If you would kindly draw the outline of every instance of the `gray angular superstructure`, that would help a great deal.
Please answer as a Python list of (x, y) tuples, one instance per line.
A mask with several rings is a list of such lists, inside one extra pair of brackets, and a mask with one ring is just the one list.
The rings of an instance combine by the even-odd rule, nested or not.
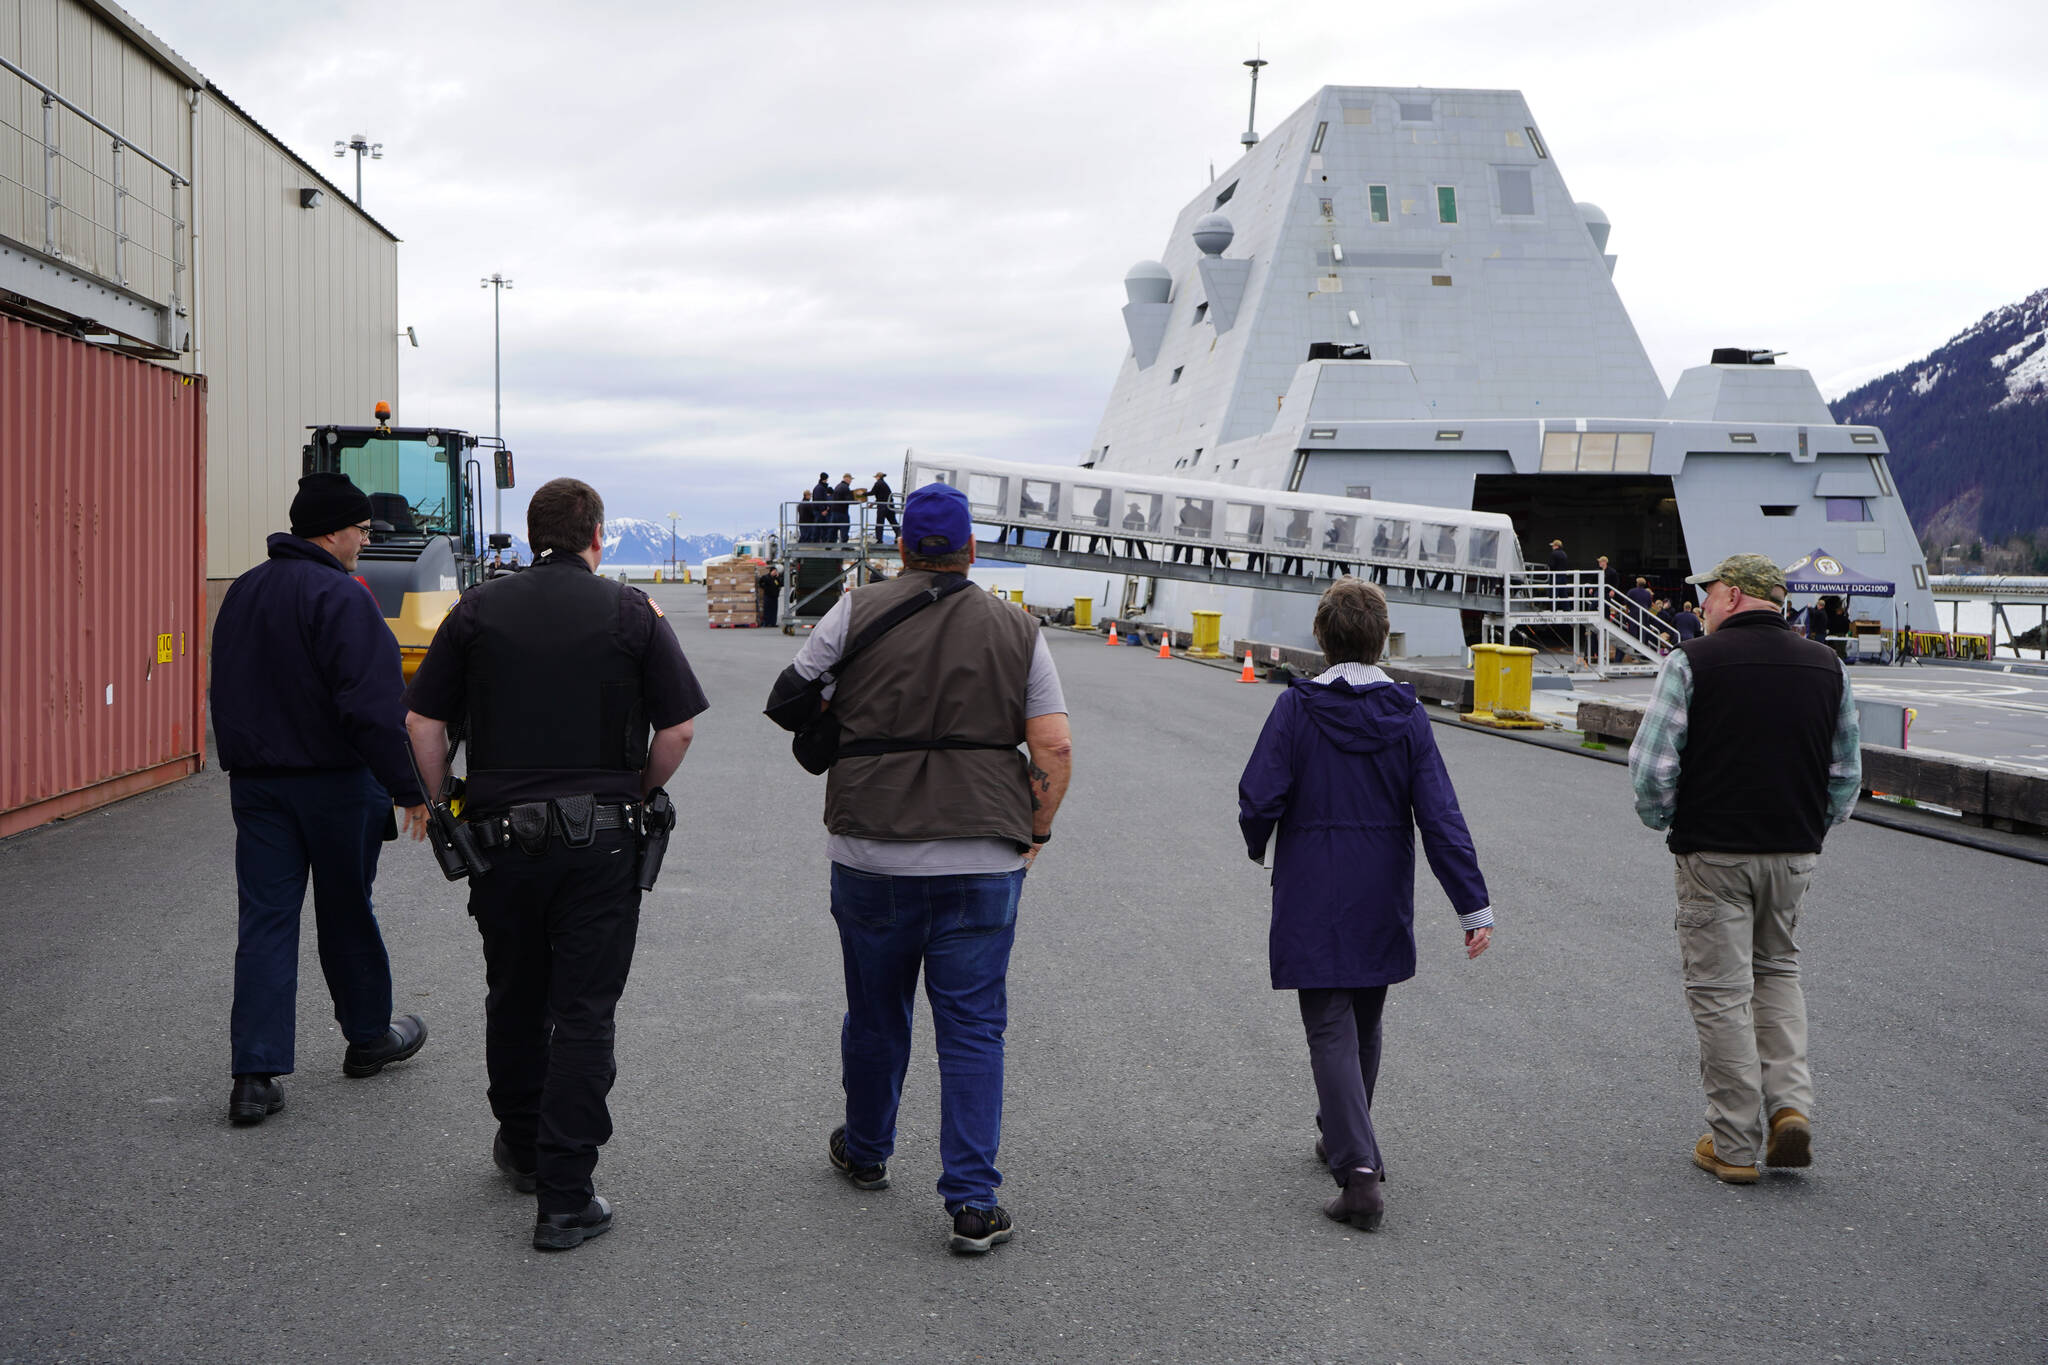
[[(1683, 575), (1728, 553), (1757, 550), (1787, 563), (1821, 544), (1869, 576), (1896, 581), (1908, 624), (1933, 624), (1920, 548), (1885, 467), (1881, 432), (1835, 425), (1810, 375), (1745, 347), (1718, 353), (1666, 395), (1614, 285), (1606, 215), (1574, 200), (1527, 104), (1516, 91), (1324, 87), (1181, 210), (1162, 255), (1129, 271), (1123, 316), (1131, 343), (1085, 463), (1113, 470), (1509, 513), (1531, 554), (1562, 538), (1575, 568), (1606, 552), (1617, 571), (1675, 589)], [(1194, 608), (1223, 609), (1226, 634), (1306, 644), (1312, 601), (1290, 594), (1159, 581), (1149, 614), (1168, 619)], [(1400, 623), (1412, 652), (1455, 653), (1476, 628), (1453, 611), (1415, 608)]]

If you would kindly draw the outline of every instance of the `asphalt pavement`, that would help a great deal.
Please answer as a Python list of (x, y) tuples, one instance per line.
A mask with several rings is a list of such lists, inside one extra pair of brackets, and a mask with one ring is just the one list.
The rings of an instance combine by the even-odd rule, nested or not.
[(855, 1192), (824, 1161), (838, 1097), (839, 956), (827, 905), (821, 792), (758, 709), (795, 642), (773, 632), (704, 630), (700, 592), (658, 590), (714, 703), (675, 784), (684, 817), (660, 886), (645, 902), (634, 974), (620, 1009), (616, 1131), (596, 1175), (619, 1215), (612, 1233), (564, 1256), (531, 1251), (532, 1205), (495, 1176), (483, 1069), (480, 953), (460, 887), (442, 881), (423, 845), (387, 846), (377, 893), (401, 1009), (424, 1013), (433, 1033), (419, 1057), (369, 1080), (347, 1080), (307, 923), (300, 971), (299, 1062), (283, 1113), (252, 1130), (227, 1124), (227, 1035), (235, 914), (226, 779), (217, 772), (0, 844), (0, 1208), (0, 1362), (318, 1360), (1698, 1361), (2038, 1361), (2044, 1356), (2043, 1143), (2048, 875), (2041, 867), (1855, 822), (1834, 832), (1801, 919), (1818, 1093), (1813, 1168), (1727, 1188), (1689, 1163), (1702, 1124), (1693, 1035), (1680, 992), (1669, 855), (1634, 819), (1623, 769), (1448, 727), (1434, 729), (1471, 822), (1500, 922), (1493, 951), (1468, 964), (1453, 914), (1424, 869), (1418, 892), (1421, 970), (1391, 994), (1377, 1118), (1390, 1169), (1385, 1230), (1363, 1235), (1319, 1216), (1334, 1187), (1312, 1157), (1314, 1098), (1294, 1000), (1267, 985), (1264, 875), (1245, 858), (1235, 826), (1234, 780), (1278, 689), (1060, 631), (1052, 639), (1076, 731), (1076, 776), (1053, 840), (1027, 881), (1012, 972), (1003, 1194), (1018, 1236), (985, 1258), (949, 1255), (937, 1195), (937, 1074), (923, 1005), (889, 1191)]

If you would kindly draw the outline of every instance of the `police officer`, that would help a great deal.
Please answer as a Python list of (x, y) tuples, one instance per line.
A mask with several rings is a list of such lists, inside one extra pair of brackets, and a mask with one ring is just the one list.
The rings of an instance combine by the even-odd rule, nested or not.
[(465, 719), (470, 750), (464, 814), (491, 867), (471, 875), (470, 911), (482, 936), (487, 972), (486, 1041), (490, 1104), (499, 1124), (492, 1157), (517, 1190), (537, 1193), (536, 1249), (565, 1251), (610, 1228), (612, 1211), (591, 1184), (598, 1150), (613, 1131), (605, 1100), (615, 1078), (614, 1013), (631, 965), (640, 901), (637, 849), (646, 818), (645, 802), (679, 766), (707, 701), (660, 609), (642, 591), (601, 578), (603, 506), (595, 489), (577, 480), (560, 477), (537, 489), (527, 509), (532, 567), (468, 591), (441, 626), (408, 694), (406, 724), (427, 791), (438, 794), (446, 780), (449, 722)]

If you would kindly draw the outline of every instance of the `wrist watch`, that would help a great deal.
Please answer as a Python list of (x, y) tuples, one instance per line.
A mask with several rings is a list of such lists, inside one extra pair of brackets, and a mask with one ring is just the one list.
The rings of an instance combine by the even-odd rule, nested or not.
[(1032, 835), (1032, 841), (1034, 845), (1042, 845), (1048, 843), (1052, 837), (1052, 833), (1048, 832), (1042, 835), (1036, 834)]

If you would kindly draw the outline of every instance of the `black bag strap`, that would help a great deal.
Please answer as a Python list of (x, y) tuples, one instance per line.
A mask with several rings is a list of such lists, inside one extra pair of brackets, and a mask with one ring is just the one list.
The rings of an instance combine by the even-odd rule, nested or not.
[(925, 608), (969, 586), (969, 580), (965, 574), (940, 573), (934, 576), (941, 580), (899, 603), (873, 622), (845, 647), (836, 662), (819, 674), (818, 682), (838, 677), (843, 671), (848, 662), (894, 628)]

